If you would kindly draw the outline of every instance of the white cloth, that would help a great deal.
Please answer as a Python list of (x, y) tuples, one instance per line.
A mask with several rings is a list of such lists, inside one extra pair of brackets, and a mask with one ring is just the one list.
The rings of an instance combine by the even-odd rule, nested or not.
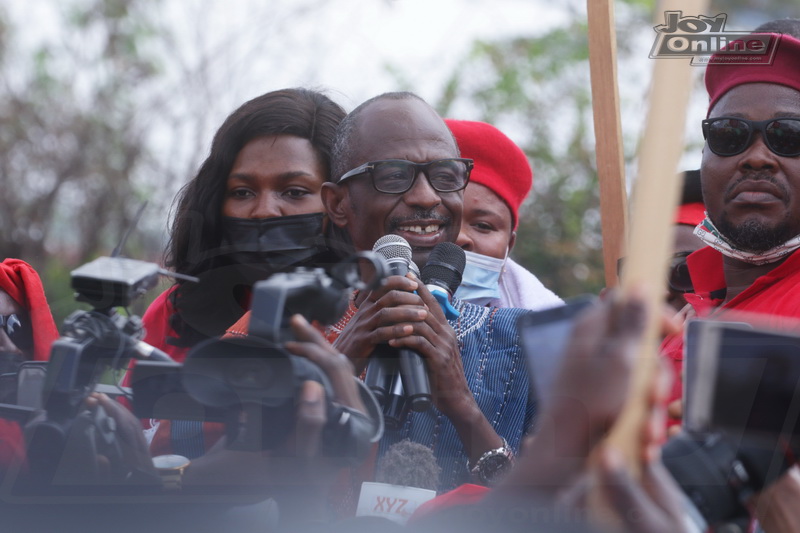
[(508, 257), (505, 263), (504, 269), (499, 279), (500, 298), (490, 301), (489, 305), (497, 307), (510, 307), (534, 310), (539, 310), (563, 305), (563, 300), (550, 290), (545, 287), (535, 275)]
[(800, 235), (796, 236), (782, 244), (763, 252), (751, 252), (740, 249), (726, 239), (714, 225), (706, 213), (706, 218), (694, 229), (694, 234), (705, 243), (726, 256), (732, 258), (755, 265), (760, 265), (772, 263), (784, 258), (798, 249), (800, 249)]

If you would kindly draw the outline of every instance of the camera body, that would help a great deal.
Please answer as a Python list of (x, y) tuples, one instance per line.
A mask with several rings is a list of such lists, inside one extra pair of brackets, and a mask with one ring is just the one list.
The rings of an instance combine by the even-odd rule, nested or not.
[(229, 448), (252, 451), (277, 449), (294, 429), (297, 399), (304, 381), (317, 381), (325, 389), (327, 422), (323, 430), (323, 454), (347, 464), (362, 460), (383, 432), (383, 419), (376, 401), (368, 389), (356, 378), (361, 396), (369, 411), (367, 416), (333, 402), (334, 392), (325, 373), (310, 360), (290, 354), (283, 347), (283, 343), (293, 339), (288, 321), (293, 314), (300, 314), (310, 321), (328, 325), (339, 319), (346, 309), (352, 289), (371, 289), (381, 283), (387, 270), (384, 261), (369, 251), (348, 258), (332, 267), (330, 274), (321, 268), (298, 268), (291, 272), (279, 273), (254, 285), (248, 336), (206, 340), (191, 349), (184, 363), (137, 362), (131, 384), (134, 392), (134, 413), (142, 418), (190, 419), (225, 423)]
[(342, 316), (347, 308), (349, 297), (349, 287), (342, 285), (320, 268), (307, 268), (301, 267), (292, 272), (275, 274), (265, 280), (258, 282), (254, 285), (251, 306), (251, 317), (248, 331), (250, 335), (278, 343), (293, 339), (288, 323), (288, 318), (294, 314), (300, 314), (310, 321), (315, 321), (325, 325), (332, 324)]
[(800, 382), (800, 334), (761, 327), (763, 319), (742, 314), (727, 314), (724, 320), (696, 319), (688, 322), (686, 328), (684, 358), (683, 432), (665, 444), (662, 455), (664, 463), (712, 527), (718, 524), (746, 524), (750, 517), (746, 507), (749, 498), (779, 478), (791, 465), (788, 458), (800, 451), (800, 397), (795, 393)]
[(41, 392), (43, 410), (25, 426), (25, 439), (31, 480), (34, 485), (73, 484), (96, 480), (100, 474), (96, 461), (97, 454), (105, 456), (110, 466), (109, 482), (123, 482), (128, 477), (116, 439), (114, 423), (99, 407), (87, 408), (85, 401), (107, 371), (125, 369), (143, 332), (140, 318), (134, 315), (123, 316), (116, 312), (116, 307), (125, 307), (156, 284), (160, 269), (155, 264), (123, 258), (102, 257), (71, 271), (71, 286), (76, 292), (76, 300), (89, 303), (94, 309), (74, 311), (62, 324), (61, 337), (53, 342)]

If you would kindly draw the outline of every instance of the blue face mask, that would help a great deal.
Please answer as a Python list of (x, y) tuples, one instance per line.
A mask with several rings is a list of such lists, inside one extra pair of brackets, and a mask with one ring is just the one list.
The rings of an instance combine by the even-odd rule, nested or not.
[(454, 296), (460, 300), (479, 305), (486, 305), (492, 300), (500, 297), (499, 284), (499, 278), (505, 263), (505, 258), (500, 259), (466, 251), (466, 265), (462, 277), (462, 281)]

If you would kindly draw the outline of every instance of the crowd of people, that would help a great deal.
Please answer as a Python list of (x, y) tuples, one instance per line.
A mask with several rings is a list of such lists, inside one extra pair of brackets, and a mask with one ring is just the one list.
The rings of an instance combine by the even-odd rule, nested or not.
[[(144, 341), (183, 364), (195, 348), (220, 338), (237, 346), (258, 346), (251, 331), (254, 284), (277, 273), (313, 266), (330, 273), (342, 258), (371, 250), (382, 237), (396, 234), (409, 245), (411, 260), (422, 269), (439, 243), (454, 243), (466, 252), (460, 287), (444, 306), (415, 273), (387, 276), (380, 286), (351, 291), (338, 321), (321, 325), (296, 314), (288, 321), (295, 339), (281, 346), (289, 354), (312, 363), (322, 377), (301, 379), (292, 396), (289, 435), (268, 449), (236, 449), (231, 425), (253, 423), (253, 411), (243, 411), (235, 420), (173, 419), (141, 420), (106, 395), (89, 396), (86, 409), (103, 407), (119, 431), (127, 478), (151, 487), (147, 501), (175, 502), (175, 514), (187, 503), (225, 497), (229, 506), (276, 501), (259, 515), (251, 529), (379, 531), (402, 528), (391, 520), (355, 518), (362, 484), (373, 481), (393, 446), (409, 441), (428, 449), (436, 464), (431, 474), (438, 495), (402, 521), (419, 531), (477, 530), (688, 532), (714, 526), (692, 518), (694, 507), (659, 459), (669, 420), (679, 427), (682, 417), (684, 337), (681, 331), (665, 337), (662, 349), (666, 369), (657, 377), (648, 406), (649, 422), (640, 434), (643, 455), (632, 462), (604, 441), (624, 405), (647, 318), (639, 296), (608, 291), (576, 321), (547, 405), (536, 405), (527, 358), (517, 325), (521, 316), (565, 303), (509, 255), (518, 239), (520, 208), (532, 189), (533, 174), (526, 154), (490, 123), (442, 118), (426, 101), (411, 92), (385, 92), (347, 112), (321, 92), (294, 88), (269, 92), (245, 103), (228, 117), (214, 136), (209, 156), (177, 197), (164, 266), (198, 281), (181, 278), (152, 303), (143, 317)], [(766, 315), (776, 327), (800, 316), (800, 300), (795, 295), (800, 243), (800, 40), (785, 34), (781, 36), (771, 65), (709, 63), (704, 77), (710, 101), (702, 127), (706, 141), (700, 170), (684, 173), (684, 198), (675, 215), (675, 248), (664, 298), (682, 318), (722, 316), (731, 309)], [(400, 424), (388, 426), (357, 462), (330, 452), (331, 428), (357, 416), (376, 417), (359, 382), (376, 353), (414, 351), (424, 361), (433, 407), (404, 413)], [(0, 344), (5, 372), (13, 376), (22, 361), (46, 361), (58, 335), (37, 274), (23, 260), (5, 259), (0, 270)], [(793, 465), (778, 480), (746, 498), (751, 528), (771, 532), (800, 531), (800, 475)], [(6, 480), (3, 494), (13, 500), (15, 480), (26, 479), (24, 423), (0, 417), (0, 460)], [(112, 471), (114, 458), (99, 450), (95, 460)], [(160, 508), (161, 524), (174, 524)]]

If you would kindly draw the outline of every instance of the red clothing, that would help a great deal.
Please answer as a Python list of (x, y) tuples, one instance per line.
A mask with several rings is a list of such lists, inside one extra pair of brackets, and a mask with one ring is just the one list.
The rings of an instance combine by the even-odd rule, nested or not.
[(0, 263), (0, 288), (29, 313), (33, 335), (33, 351), (32, 358), (36, 361), (45, 361), (49, 359), (51, 343), (59, 336), (39, 275), (29, 264), (21, 260), (9, 258)]
[[(766, 316), (764, 324), (776, 328), (796, 326), (800, 315), (800, 250), (793, 253), (781, 264), (766, 274), (756, 279), (754, 283), (726, 304), (720, 307), (725, 287), (722, 254), (709, 246), (692, 253), (687, 259), (687, 263), (696, 294), (687, 294), (686, 299), (694, 308), (699, 318), (720, 313), (724, 310), (732, 310)], [(675, 375), (680, 376), (683, 358), (683, 337), (678, 335), (666, 338), (661, 349), (663, 355), (670, 358), (676, 371)], [(676, 378), (673, 385), (672, 400), (680, 398), (682, 393), (682, 380)]]
[(483, 499), (490, 489), (484, 486), (466, 483), (461, 485), (450, 491), (440, 495), (426, 502), (419, 506), (411, 517), (409, 522), (417, 520), (422, 517), (427, 517), (441, 510), (455, 506), (466, 505), (471, 505), (477, 503)]
[[(144, 342), (149, 344), (165, 352), (176, 362), (184, 362), (191, 347), (181, 346), (176, 346), (168, 342), (168, 338), (178, 338), (177, 334), (170, 324), (170, 317), (176, 312), (170, 298), (176, 287), (172, 287), (158, 296), (147, 309), (142, 319), (145, 330)], [(160, 420), (150, 446), (151, 455), (155, 456), (174, 453), (171, 442), (172, 434), (170, 420)], [(206, 451), (218, 441), (224, 434), (225, 429), (224, 424), (205, 422), (203, 426), (203, 444)], [(131, 376), (130, 372), (126, 375), (124, 384), (128, 385)], [(150, 423), (144, 422), (145, 427), (150, 427)]]
[(190, 348), (176, 346), (167, 342), (168, 337), (176, 338), (179, 336), (170, 325), (170, 318), (176, 312), (169, 296), (175, 291), (176, 287), (172, 287), (159, 295), (148, 308), (142, 318), (143, 325), (145, 329), (144, 341), (168, 354), (172, 359), (178, 362), (184, 362)]
[[(51, 344), (59, 335), (38, 273), (25, 261), (9, 258), (0, 263), (0, 288), (29, 313), (33, 340), (32, 359), (36, 361), (48, 361), (50, 354)], [(19, 423), (10, 420), (0, 419), (0, 474), (4, 474), (6, 470), (14, 464), (24, 464), (25, 458), (24, 438)]]

